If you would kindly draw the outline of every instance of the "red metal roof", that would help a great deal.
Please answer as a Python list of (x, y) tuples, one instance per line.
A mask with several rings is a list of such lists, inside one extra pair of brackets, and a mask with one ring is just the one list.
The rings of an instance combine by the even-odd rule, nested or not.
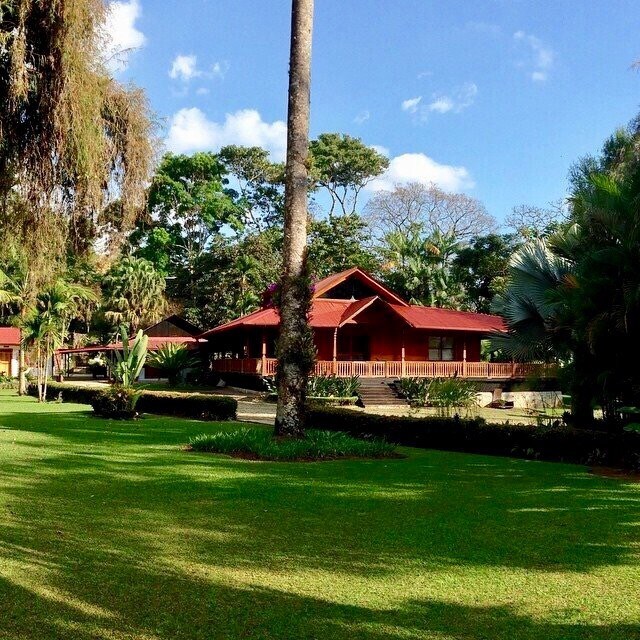
[[(168, 344), (183, 344), (190, 346), (200, 342), (206, 342), (206, 340), (197, 339), (193, 337), (181, 336), (169, 337), (163, 336), (161, 337), (149, 337), (148, 342), (148, 349), (152, 351), (157, 350), (160, 346)], [(122, 344), (118, 342), (105, 345), (95, 345), (83, 347), (57, 350), (57, 353), (61, 354), (70, 353), (90, 353), (104, 351), (112, 351), (122, 349)]]
[(20, 329), (13, 327), (0, 327), (0, 345), (16, 346), (20, 344)]
[[(339, 325), (346, 310), (354, 304), (352, 300), (330, 299), (321, 299), (313, 300), (310, 316), (310, 325), (315, 328), (333, 328)], [(277, 327), (279, 323), (279, 316), (277, 310), (273, 308), (259, 310), (217, 327), (202, 334), (202, 337), (236, 328), (247, 326)]]
[(371, 297), (365, 298), (351, 303), (344, 312), (341, 318), (339, 326), (341, 327), (353, 320), (353, 318), (373, 304), (376, 301), (381, 299), (377, 296), (373, 296)]
[(487, 333), (495, 331), (505, 331), (506, 327), (503, 319), (499, 316), (438, 308), (413, 305), (406, 307), (398, 305), (388, 305), (413, 327), (420, 329), (426, 329), (460, 331)]
[[(358, 301), (319, 298), (313, 301), (310, 316), (310, 325), (314, 328), (336, 328), (344, 325), (375, 302), (379, 301), (393, 311), (412, 328), (451, 331), (463, 331), (481, 333), (487, 333), (506, 330), (503, 319), (498, 316), (414, 305), (408, 306), (389, 304), (375, 295)], [(270, 308), (257, 311), (215, 328), (203, 334), (202, 337), (237, 328), (251, 326), (276, 327), (280, 323), (276, 309)]]

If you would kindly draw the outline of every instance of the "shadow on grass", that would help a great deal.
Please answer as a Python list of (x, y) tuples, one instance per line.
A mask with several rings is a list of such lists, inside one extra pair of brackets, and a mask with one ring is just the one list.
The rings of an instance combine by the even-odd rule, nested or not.
[[(534, 606), (541, 595), (535, 588), (523, 600), (542, 612), (539, 618), (525, 615), (514, 605), (470, 606), (459, 593), (475, 590), (477, 601), (485, 601), (497, 574), (513, 579), (513, 589), (522, 589), (522, 571), (544, 584), (559, 578), (582, 580), (589, 571), (638, 570), (640, 491), (635, 487), (587, 475), (580, 467), (417, 450), (405, 461), (346, 461), (312, 464), (253, 463), (214, 456), (183, 453), (179, 448), (191, 435), (224, 426), (155, 417), (132, 423), (102, 421), (86, 413), (57, 407), (31, 415), (25, 405), (0, 417), (0, 464), (0, 638), (350, 638), (377, 639), (445, 637), (468, 639), (640, 639), (637, 625), (608, 623), (602, 609), (591, 624), (582, 597), (598, 602), (598, 579), (572, 600), (561, 587), (543, 596), (555, 607), (566, 600), (566, 609), (554, 609), (551, 623), (544, 605)], [(619, 583), (613, 598), (634, 597)]]

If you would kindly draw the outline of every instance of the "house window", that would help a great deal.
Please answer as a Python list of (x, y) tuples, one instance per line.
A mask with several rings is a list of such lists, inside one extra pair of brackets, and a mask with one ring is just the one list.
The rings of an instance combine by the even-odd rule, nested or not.
[(429, 360), (442, 361), (453, 361), (453, 337), (435, 336), (431, 336), (429, 339)]

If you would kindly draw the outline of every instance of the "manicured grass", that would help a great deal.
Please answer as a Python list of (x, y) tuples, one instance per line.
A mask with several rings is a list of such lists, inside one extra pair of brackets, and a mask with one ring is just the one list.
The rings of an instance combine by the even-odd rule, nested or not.
[(334, 460), (342, 458), (382, 458), (399, 457), (395, 453), (396, 446), (381, 439), (358, 439), (341, 432), (310, 430), (306, 433), (306, 437), (301, 439), (283, 438), (274, 438), (267, 429), (251, 427), (213, 433), (200, 434), (189, 441), (189, 449), (193, 451), (225, 454), (259, 460), (302, 461)]
[(32, 399), (16, 399), (0, 391), (0, 639), (11, 639), (250, 639), (475, 640), (631, 640), (640, 638), (640, 485), (591, 476), (582, 467), (438, 452), (406, 450), (408, 459), (311, 463), (266, 463), (184, 452), (181, 447), (194, 435), (238, 426), (154, 417), (131, 423), (102, 421), (82, 407), (67, 404), (40, 406)]

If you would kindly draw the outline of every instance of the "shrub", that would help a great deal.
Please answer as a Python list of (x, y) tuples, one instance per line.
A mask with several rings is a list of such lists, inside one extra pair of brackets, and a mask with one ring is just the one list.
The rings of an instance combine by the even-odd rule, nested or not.
[(142, 391), (138, 406), (138, 411), (147, 413), (194, 418), (201, 420), (234, 420), (237, 416), (237, 401), (233, 398), (226, 396), (218, 396), (210, 394), (156, 391)]
[(222, 431), (210, 434), (204, 434), (197, 436), (190, 441), (188, 448), (193, 451), (219, 453), (253, 459), (289, 461), (302, 460), (331, 460), (341, 458), (378, 458), (394, 456), (395, 447), (382, 439), (374, 439), (364, 440), (351, 437), (345, 433), (315, 430), (308, 431), (304, 439), (279, 439), (273, 437), (270, 430), (255, 428), (243, 428), (231, 431)]
[(442, 415), (450, 416), (453, 410), (468, 410), (477, 404), (477, 393), (475, 385), (472, 381), (455, 377), (447, 378), (436, 378), (431, 381), (428, 392), (428, 401), (431, 406), (437, 407)]
[[(156, 391), (142, 390), (137, 392), (139, 397), (135, 408), (141, 413), (148, 413), (160, 415), (168, 415), (207, 420), (231, 420), (236, 418), (237, 410), (237, 401), (232, 397), (207, 394)], [(87, 387), (81, 387), (63, 383), (48, 382), (47, 399), (56, 399), (60, 397), (64, 402), (74, 402), (80, 404), (93, 405), (95, 396), (106, 390)], [(30, 385), (28, 389), (29, 394), (37, 397), (37, 389), (36, 385)]]
[(610, 466), (636, 469), (640, 468), (640, 434), (631, 432), (613, 433), (562, 426), (542, 427), (520, 424), (515, 425), (487, 423), (480, 418), (389, 416), (370, 414), (354, 410), (329, 407), (310, 406), (307, 412), (307, 423), (309, 428), (343, 431), (357, 437), (379, 437), (400, 445), (475, 453), (499, 455), (583, 464), (605, 464)]
[[(352, 398), (358, 396), (360, 389), (359, 377), (355, 376), (342, 378), (335, 375), (323, 375), (309, 377), (307, 389), (307, 396), (315, 398)], [(263, 378), (264, 385), (270, 393), (277, 393), (275, 379), (271, 377)]]
[(17, 387), (17, 380), (8, 375), (4, 374), (0, 374), (0, 389), (11, 389)]
[(136, 392), (131, 388), (120, 385), (112, 385), (103, 390), (100, 390), (93, 395), (91, 404), (95, 413), (102, 417), (116, 419), (133, 419), (137, 414), (135, 409), (141, 395), (140, 392)]
[(453, 410), (468, 410), (477, 404), (477, 391), (474, 382), (462, 378), (454, 377), (446, 378), (401, 378), (400, 383), (400, 392), (414, 406), (428, 406), (437, 407), (441, 415), (450, 416)]

